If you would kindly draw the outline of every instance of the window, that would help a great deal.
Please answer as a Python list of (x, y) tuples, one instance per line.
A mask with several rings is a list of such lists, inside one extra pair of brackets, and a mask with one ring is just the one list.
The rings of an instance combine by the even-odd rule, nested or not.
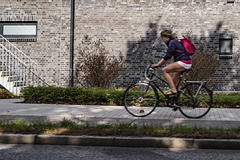
[(232, 55), (232, 39), (220, 39), (219, 46), (220, 44), (219, 49), (220, 47), (219, 51), (219, 55)]
[(0, 22), (0, 34), (7, 38), (18, 38), (22, 39), (27, 38), (37, 38), (37, 22)]
[(227, 3), (234, 3), (236, 1), (234, 0), (227, 0)]
[(232, 55), (233, 41), (231, 38), (221, 38), (223, 39), (219, 39), (219, 59), (232, 59)]

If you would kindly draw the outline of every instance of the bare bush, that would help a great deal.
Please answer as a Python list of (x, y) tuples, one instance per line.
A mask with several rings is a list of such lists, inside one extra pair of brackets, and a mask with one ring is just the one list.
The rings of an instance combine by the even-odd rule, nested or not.
[(122, 65), (123, 60), (121, 56), (117, 57), (113, 55), (110, 54), (105, 48), (101, 40), (97, 40), (95, 41), (91, 39), (87, 36), (85, 36), (81, 43), (80, 48), (79, 54), (77, 56), (78, 64), (77, 62), (76, 69), (76, 76), (81, 85), (86, 88), (91, 87), (97, 87), (110, 88), (114, 87), (114, 83), (117, 78), (121, 75)]
[[(189, 74), (184, 77), (187, 79), (193, 81), (200, 81), (204, 80), (208, 82), (208, 85), (214, 88), (215, 87), (217, 87), (217, 79), (214, 78), (214, 75), (218, 67), (218, 58), (214, 52), (209, 52), (209, 50), (203, 45), (205, 44), (198, 43), (198, 44), (196, 47), (197, 50), (193, 56), (191, 56), (192, 62), (192, 70)], [(191, 37), (187, 37), (190, 39), (191, 39)]]

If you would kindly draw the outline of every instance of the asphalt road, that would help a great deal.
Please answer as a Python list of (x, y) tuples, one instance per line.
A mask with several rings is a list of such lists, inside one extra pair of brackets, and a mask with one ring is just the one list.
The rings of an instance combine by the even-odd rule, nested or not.
[(26, 145), (4, 144), (0, 144), (0, 160), (57, 160), (118, 160), (159, 160), (181, 160), (179, 159), (187, 160), (191, 160), (195, 159), (200, 160), (239, 160), (240, 154), (239, 150), (180, 150), (172, 149), (150, 148), (140, 148), (118, 147), (98, 147), (78, 146), (44, 145)]

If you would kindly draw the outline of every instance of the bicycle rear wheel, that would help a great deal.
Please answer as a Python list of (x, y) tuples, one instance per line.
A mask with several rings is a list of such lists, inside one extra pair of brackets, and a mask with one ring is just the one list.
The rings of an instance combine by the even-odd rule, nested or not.
[(158, 93), (156, 89), (151, 83), (152, 82), (138, 82), (128, 87), (124, 95), (123, 102), (126, 110), (132, 115), (138, 117), (143, 117), (148, 115), (152, 113), (155, 109), (158, 103)]
[(179, 109), (181, 113), (185, 116), (189, 118), (200, 118), (204, 116), (208, 113), (211, 108), (212, 104), (212, 93), (208, 88), (203, 85), (202, 84), (202, 87), (200, 83), (191, 83), (186, 85), (181, 88), (181, 91), (179, 95), (178, 93), (178, 102), (180, 107)]

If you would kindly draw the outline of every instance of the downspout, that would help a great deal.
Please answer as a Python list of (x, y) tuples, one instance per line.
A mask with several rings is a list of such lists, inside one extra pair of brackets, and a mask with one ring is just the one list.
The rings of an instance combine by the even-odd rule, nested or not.
[(73, 87), (73, 70), (74, 72), (73, 67), (74, 51), (74, 22), (75, 6), (75, 0), (71, 0), (71, 22), (70, 26), (71, 24), (70, 35), (70, 63), (69, 78), (69, 87)]

